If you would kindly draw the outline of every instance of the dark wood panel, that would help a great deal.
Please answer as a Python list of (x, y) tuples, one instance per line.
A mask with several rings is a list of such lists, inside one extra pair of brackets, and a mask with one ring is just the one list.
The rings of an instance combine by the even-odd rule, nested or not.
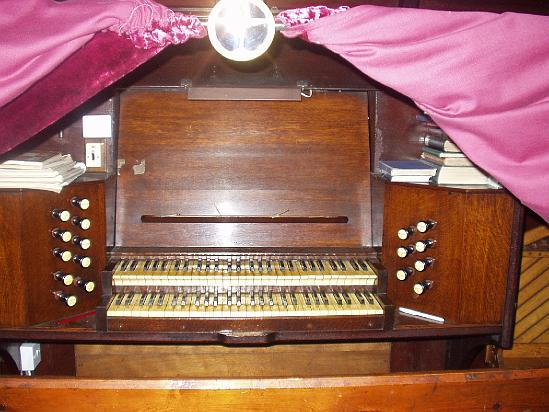
[(308, 43), (298, 39), (285, 39), (278, 33), (269, 49), (265, 54), (250, 62), (236, 62), (225, 59), (213, 49), (208, 39), (192, 39), (183, 45), (169, 47), (124, 79), (120, 84), (126, 87), (134, 85), (145, 86), (179, 86), (183, 83), (190, 83), (195, 86), (230, 86), (238, 85), (242, 87), (295, 87), (298, 82), (304, 82), (312, 87), (321, 88), (366, 89), (377, 89), (378, 85), (341, 57), (321, 46)]
[(355, 376), (363, 374), (388, 372), (390, 343), (339, 343), (333, 344), (317, 343), (319, 344), (278, 345), (263, 347), (228, 347), (216, 345), (76, 345), (77, 375), (81, 377), (100, 378), (231, 378), (291, 377), (296, 376)]
[[(369, 150), (366, 101), (362, 95), (321, 93), (300, 102), (188, 101), (183, 92), (136, 90), (122, 95), (119, 156), (126, 164), (120, 171), (118, 182), (116, 246), (183, 247), (305, 247), (357, 247), (371, 245)], [(237, 223), (189, 223), (184, 226), (167, 223), (141, 223), (141, 215), (174, 215), (194, 216), (230, 215), (245, 216), (282, 216), (286, 218), (308, 216), (347, 216), (348, 224), (306, 223), (295, 224)]]
[(422, 112), (407, 97), (391, 92), (373, 91), (369, 93), (370, 103), (370, 131), (372, 142), (372, 171), (379, 172), (379, 163), (380, 159), (387, 160), (417, 159), (420, 155), (422, 148), (416, 115)]
[(255, 411), (259, 410), (280, 411), (299, 410), (332, 411), (373, 410), (396, 411), (408, 410), (453, 411), (484, 411), (488, 408), (495, 410), (524, 411), (545, 411), (549, 402), (549, 396), (546, 388), (549, 382), (549, 369), (540, 369), (529, 371), (504, 370), (417, 374), (400, 374), (358, 377), (259, 379), (225, 380), (221, 379), (191, 380), (128, 380), (68, 379), (37, 378), (33, 379), (5, 378), (0, 380), (0, 402), (6, 410), (31, 412), (48, 410), (73, 411), (76, 404), (81, 412), (116, 408), (124, 411), (151, 410), (228, 410)]
[[(95, 308), (101, 298), (99, 274), (106, 262), (104, 213), (105, 213), (103, 182), (95, 182), (76, 182), (64, 188), (60, 194), (44, 191), (31, 190), (19, 191), (2, 191), (0, 205), (11, 208), (2, 216), (13, 217), (3, 225), (3, 230), (12, 236), (2, 238), (2, 248), (7, 256), (19, 258), (11, 261), (3, 261), (10, 265), (5, 267), (3, 272), (12, 276), (1, 277), (0, 290), (9, 292), (10, 297), (0, 300), (1, 312), (4, 318), (2, 326), (23, 326), (72, 316)], [(53, 273), (59, 270), (96, 283), (96, 289), (90, 293), (74, 285), (66, 286), (61, 282), (54, 279)], [(88, 250), (83, 250), (71, 243), (66, 243), (54, 238), (51, 231), (56, 228), (67, 230), (76, 235), (90, 239), (92, 243)], [(51, 214), (53, 209), (68, 210), (73, 217), (77, 216), (89, 218), (92, 222), (90, 229), (85, 231), (78, 228), (69, 221), (63, 222), (54, 219)], [(91, 266), (87, 268), (82, 267), (72, 260), (63, 262), (51, 252), (56, 248), (71, 251), (73, 256), (77, 254), (91, 258)], [(74, 307), (70, 308), (55, 299), (53, 293), (59, 291), (76, 297), (78, 301)], [(90, 202), (90, 209), (83, 211), (78, 209), (69, 202), (74, 196), (87, 198)]]
[[(388, 270), (388, 295), (392, 302), (396, 305), (443, 317), (449, 323), (502, 323), (504, 316), (504, 308), (507, 300), (506, 289), (513, 289), (508, 286), (509, 278), (516, 279), (517, 273), (508, 273), (517, 252), (512, 245), (519, 234), (512, 231), (517, 227), (514, 199), (503, 192), (488, 193), (471, 190), (447, 189), (427, 186), (390, 184), (386, 187), (383, 256), (382, 261)], [(433, 229), (424, 234), (416, 232), (407, 240), (398, 239), (397, 230), (430, 218), (437, 223)], [(435, 245), (424, 253), (415, 252), (404, 258), (397, 257), (396, 251), (398, 247), (412, 244), (421, 239), (435, 239)], [(403, 281), (396, 280), (396, 270), (403, 267), (413, 267), (416, 260), (426, 257), (434, 258), (434, 263), (423, 272), (414, 271), (413, 275)], [(432, 287), (421, 295), (414, 294), (413, 284), (426, 280), (432, 281)], [(512, 304), (505, 309), (513, 311)]]
[(21, 229), (24, 217), (21, 205), (22, 193), (17, 191), (0, 191), (0, 306), (0, 327), (23, 325), (28, 316), (27, 297), (27, 279), (22, 268), (22, 246)]
[(503, 321), (505, 298), (505, 293), (508, 286), (507, 280), (508, 274), (518, 279), (518, 273), (509, 274), (508, 269), (511, 262), (511, 248), (513, 237), (519, 238), (519, 234), (512, 232), (513, 226), (514, 199), (509, 195), (493, 196), (479, 196), (471, 193), (463, 203), (465, 208), (462, 232), (465, 248), (462, 254), (462, 271), (467, 271), (462, 278), (462, 284), (472, 286), (460, 288), (460, 309), (459, 318), (466, 322), (494, 323)]

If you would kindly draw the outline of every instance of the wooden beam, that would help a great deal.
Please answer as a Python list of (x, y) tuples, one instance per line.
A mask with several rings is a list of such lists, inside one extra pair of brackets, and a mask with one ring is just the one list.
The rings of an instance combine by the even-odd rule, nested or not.
[(77, 410), (81, 412), (117, 409), (125, 412), (161, 410), (165, 411), (196, 410), (224, 411), (228, 410), (249, 411), (291, 411), (295, 410), (332, 411), (376, 410), (391, 411), (413, 410), (420, 411), (479, 411), (494, 410), (517, 411), (546, 411), (549, 404), (549, 369), (531, 370), (500, 370), (410, 374), (391, 374), (375, 376), (322, 378), (170, 380), (113, 380), (66, 378), (10, 378), (0, 379), (0, 410), (33, 412), (54, 410), (58, 412)]

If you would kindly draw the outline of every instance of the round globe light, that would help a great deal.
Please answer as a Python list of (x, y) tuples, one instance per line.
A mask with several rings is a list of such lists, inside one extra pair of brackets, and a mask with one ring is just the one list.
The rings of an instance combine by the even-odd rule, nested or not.
[(255, 59), (267, 51), (273, 40), (275, 32), (275, 23), (273, 15), (267, 5), (260, 0), (221, 0), (212, 9), (208, 18), (208, 33), (210, 41), (215, 50), (225, 57), (235, 61), (247, 61)]

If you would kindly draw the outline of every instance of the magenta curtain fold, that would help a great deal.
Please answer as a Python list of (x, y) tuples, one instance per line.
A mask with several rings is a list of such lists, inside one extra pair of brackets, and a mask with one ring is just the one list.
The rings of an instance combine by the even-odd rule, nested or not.
[[(346, 59), (370, 77), (411, 98), (447, 132), (469, 158), (499, 181), (526, 205), (549, 221), (549, 17), (514, 13), (499, 14), (472, 12), (453, 12), (368, 6), (359, 6), (333, 15), (310, 8), (287, 11), (278, 16), (288, 28), (282, 33), (289, 37), (300, 37), (310, 42), (323, 45)], [(317, 20), (319, 14), (327, 16)]]
[(2, 0), (0, 14), (0, 153), (6, 152), (33, 136), (81, 104), (155, 55), (168, 45), (182, 43), (192, 37), (203, 37), (207, 33), (196, 17), (178, 14), (150, 0), (71, 0), (60, 2), (49, 0)]

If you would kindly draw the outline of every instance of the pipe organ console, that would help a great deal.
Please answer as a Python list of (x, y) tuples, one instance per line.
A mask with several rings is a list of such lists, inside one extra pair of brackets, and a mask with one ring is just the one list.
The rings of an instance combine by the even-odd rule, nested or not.
[[(478, 337), (505, 347), (512, 343), (520, 247), (522, 208), (505, 189), (386, 182), (378, 176), (380, 159), (418, 158), (422, 144), (413, 131), (418, 110), (405, 98), (383, 89), (328, 53), (297, 48), (291, 39), (279, 42), (276, 64), (265, 60), (246, 69), (204, 52), (201, 40), (171, 50), (110, 92), (108, 99), (85, 104), (73, 117), (56, 126), (64, 132), (39, 141), (32, 149), (70, 151), (76, 160), (84, 160), (81, 115), (112, 115), (116, 133), (104, 142), (107, 165), (55, 193), (30, 190), (0, 190), (0, 338), (10, 340), (105, 342), (219, 343), (228, 345), (328, 341), (400, 341)], [(261, 89), (282, 88), (295, 88), (289, 96), (258, 99)], [(296, 98), (304, 84), (310, 85), (310, 97)], [(205, 89), (210, 99), (199, 97)]]
[[(152, 342), (216, 342), (230, 345), (309, 341), (378, 340), (413, 337), (432, 338), (449, 335), (498, 336), (501, 346), (511, 344), (521, 209), (509, 193), (484, 187), (451, 187), (385, 182), (375, 175), (375, 158), (382, 155), (369, 136), (367, 94), (318, 92), (304, 101), (208, 101), (187, 99), (187, 90), (129, 88), (119, 94), (117, 170), (107, 179), (90, 176), (65, 188), (60, 194), (28, 190), (0, 191), (3, 224), (2, 243), (2, 292), (0, 324), (7, 336), (69, 336), (82, 340), (134, 340)], [(400, 109), (414, 113), (405, 103), (393, 101)], [(386, 121), (379, 112), (376, 121)]]

